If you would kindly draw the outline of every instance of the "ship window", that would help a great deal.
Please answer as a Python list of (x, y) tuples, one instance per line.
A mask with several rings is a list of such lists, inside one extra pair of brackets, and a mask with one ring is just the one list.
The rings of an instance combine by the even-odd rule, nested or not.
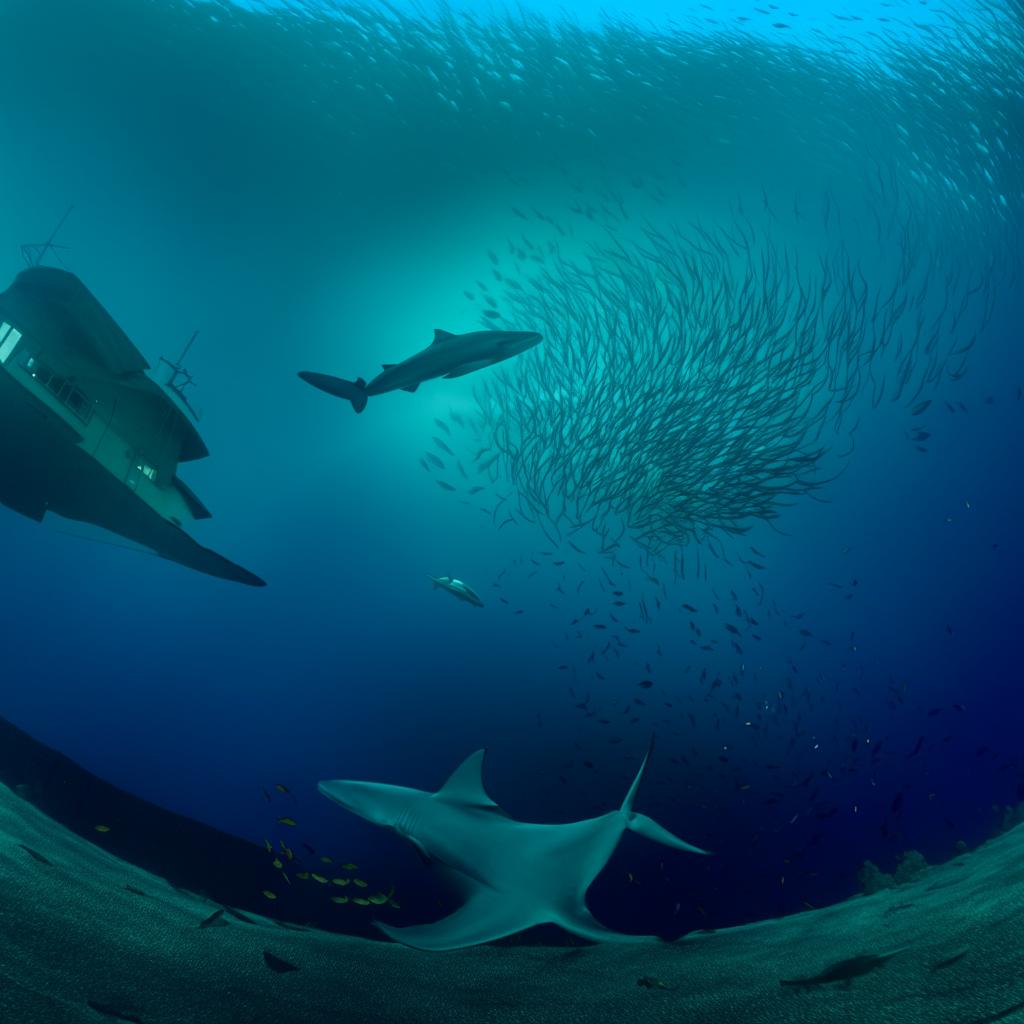
[(17, 329), (12, 327), (6, 323), (1, 323), (0, 329), (0, 363), (5, 363), (15, 348), (22, 335)]
[(34, 357), (28, 357), (24, 364), (38, 382), (45, 387), (73, 414), (84, 424), (88, 423), (92, 414), (92, 407), (87, 395), (70, 380), (55, 373), (51, 369)]

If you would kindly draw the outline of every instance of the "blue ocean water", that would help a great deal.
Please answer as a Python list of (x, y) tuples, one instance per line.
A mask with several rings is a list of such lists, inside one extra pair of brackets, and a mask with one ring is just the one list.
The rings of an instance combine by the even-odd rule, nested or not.
[[(0, 280), (21, 270), (20, 243), (42, 241), (71, 202), (60, 254), (155, 366), (201, 330), (188, 358), (209, 456), (181, 473), (215, 515), (193, 535), (269, 581), (262, 591), (206, 577), (51, 516), (40, 525), (3, 510), (5, 646), (0, 714), (105, 779), (160, 805), (252, 840), (301, 841), (358, 863), (401, 896), (409, 918), (432, 918), (436, 881), (399, 839), (333, 807), (315, 792), (317, 780), (353, 777), (436, 789), (470, 751), (488, 748), (487, 788), (515, 818), (564, 822), (619, 806), (653, 734), (658, 738), (637, 807), (716, 856), (702, 860), (628, 836), (591, 892), (590, 907), (612, 928), (675, 934), (819, 906), (851, 895), (865, 859), (889, 872), (908, 848), (938, 862), (989, 837), (1024, 795), (1020, 737), (1022, 306), (1020, 282), (1022, 13), (1018, 5), (850, 4), (840, 10), (712, 5), (606, 14), (538, 7), (521, 11), (115, 0), (100, 5), (12, 0), (0, 15), (8, 50), (0, 115)], [(732, 264), (737, 288), (750, 266), (786, 287), (808, 281), (822, 352), (833, 328), (853, 358), (848, 400), (824, 430), (823, 486), (788, 496), (771, 522), (744, 516), (740, 535), (707, 521), (699, 535), (646, 550), (628, 524), (640, 491), (618, 482), (621, 546), (609, 551), (596, 523), (610, 449), (592, 440), (628, 434), (632, 404), (651, 401), (643, 306), (545, 281), (539, 272), (619, 248), (648, 273), (648, 229), (757, 238), (772, 258)], [(609, 393), (606, 423), (574, 420), (559, 438), (547, 429), (550, 410), (595, 378), (545, 378), (539, 356), (371, 400), (363, 415), (298, 380), (300, 369), (364, 378), (428, 344), (435, 328), (464, 333), (485, 325), (488, 290), (507, 317), (540, 296), (551, 313), (509, 326), (545, 333), (544, 350), (586, 349), (581, 310), (642, 318), (599, 339), (638, 360)], [(503, 453), (489, 470), (472, 461), (496, 421), (480, 415), (483, 388), (511, 403), (514, 383), (542, 404), (518, 442), (538, 437), (541, 480), (597, 451), (580, 481), (582, 531), (530, 521), (535, 488)], [(723, 433), (684, 444), (664, 427), (630, 439), (641, 461), (713, 471), (709, 455), (736, 460)], [(431, 587), (428, 576), (457, 575), (483, 596), (477, 609)], [(771, 400), (774, 374), (751, 399), (709, 389), (703, 410)], [(836, 293), (867, 304), (868, 321), (828, 321)], [(874, 350), (866, 333), (899, 306), (894, 328)], [(743, 481), (725, 474), (714, 478), (743, 508)], [(822, 267), (842, 268), (823, 297)]]

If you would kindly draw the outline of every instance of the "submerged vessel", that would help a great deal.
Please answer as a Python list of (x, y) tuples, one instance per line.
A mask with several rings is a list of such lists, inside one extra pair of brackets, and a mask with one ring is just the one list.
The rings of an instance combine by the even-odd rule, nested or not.
[(21, 272), (0, 298), (0, 501), (17, 512), (41, 522), (47, 512), (100, 526), (179, 564), (210, 575), (253, 586), (265, 585), (259, 577), (195, 541), (184, 527), (211, 514), (178, 474), (178, 464), (208, 456), (208, 451), (187, 411), (170, 392), (146, 374), (150, 366), (121, 328), (77, 276), (64, 269), (35, 265)]

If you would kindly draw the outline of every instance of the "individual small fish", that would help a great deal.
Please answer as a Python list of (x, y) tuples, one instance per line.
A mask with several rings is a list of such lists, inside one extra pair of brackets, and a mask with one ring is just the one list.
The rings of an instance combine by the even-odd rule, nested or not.
[(275, 784), (275, 789), (284, 794), (288, 794), (292, 791), (285, 785), (280, 783)]
[(224, 909), (227, 914), (239, 921), (249, 924), (255, 924), (254, 920), (242, 912), (234, 908), (225, 905)]
[(450, 448), (443, 440), (435, 436), (432, 439), (437, 447), (442, 451), (450, 456), (454, 456), (454, 452)]
[(270, 901), (274, 901), (278, 898), (276, 893), (271, 890), (265, 889), (261, 891), (263, 896)]
[(103, 824), (98, 824), (94, 826), (94, 831), (101, 833), (109, 833), (111, 830), (110, 826)]
[(263, 950), (263, 957), (266, 964), (271, 970), (277, 973), (285, 973), (299, 971), (299, 967), (286, 961), (267, 950)]
[(643, 976), (637, 979), (637, 986), (652, 989), (671, 990), (675, 987), (649, 976)]
[(297, 823), (293, 818), (289, 817), (284, 817), (277, 819), (279, 824), (291, 827), (295, 827)]
[(443, 490), (451, 492), (455, 491), (456, 487), (450, 484), (443, 480), (438, 479), (436, 482)]

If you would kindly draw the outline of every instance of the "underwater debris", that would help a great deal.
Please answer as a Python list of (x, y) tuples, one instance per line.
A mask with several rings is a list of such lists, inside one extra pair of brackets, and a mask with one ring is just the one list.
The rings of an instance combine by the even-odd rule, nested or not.
[(287, 973), (297, 971), (301, 968), (277, 956), (265, 949), (263, 952), (264, 961), (269, 968), (276, 973)]

